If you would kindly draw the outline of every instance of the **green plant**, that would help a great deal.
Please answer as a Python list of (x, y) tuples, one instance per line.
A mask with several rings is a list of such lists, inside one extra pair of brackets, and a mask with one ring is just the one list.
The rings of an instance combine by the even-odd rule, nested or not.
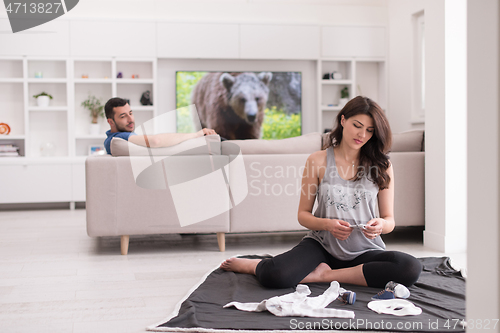
[(341, 91), (341, 98), (349, 98), (349, 91), (348, 87), (344, 87)]
[(275, 139), (281, 139), (293, 137), (301, 135), (301, 114), (287, 114), (282, 110), (278, 110), (275, 105), (269, 109), (266, 107), (264, 121), (262, 129), (263, 131), (262, 139), (270, 140)]
[(48, 94), (45, 92), (40, 92), (42, 93), (32, 96), (35, 98), (37, 98), (41, 96), (46, 96), (50, 98), (50, 99), (54, 99), (53, 98), (50, 94)]
[(176, 98), (177, 120), (177, 133), (191, 133), (195, 131), (192, 120), (190, 110), (187, 106), (191, 105), (191, 94), (198, 81), (202, 79), (208, 72), (176, 72)]
[(84, 107), (84, 108), (89, 110), (91, 114), (93, 124), (97, 124), (98, 122), (98, 118), (99, 116), (104, 117), (104, 105), (101, 104), (101, 100), (97, 98), (94, 96), (89, 95), (88, 99), (87, 99), (80, 104)]

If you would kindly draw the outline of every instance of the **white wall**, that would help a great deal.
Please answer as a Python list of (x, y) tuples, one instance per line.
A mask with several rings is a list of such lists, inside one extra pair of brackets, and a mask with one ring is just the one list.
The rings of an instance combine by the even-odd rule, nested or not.
[(444, 95), (445, 103), (445, 127), (439, 126), (439, 141), (444, 137), (445, 144), (444, 153), (445, 168), (446, 218), (445, 249), (450, 252), (464, 252), (467, 248), (467, 184), (459, 180), (467, 179), (467, 102), (467, 74), (466, 70), (467, 66), (467, 0), (445, 0), (445, 15), (444, 19), (445, 25), (445, 91)]
[(145, 19), (157, 19), (181, 22), (220, 22), (243, 23), (282, 23), (356, 25), (384, 25), (386, 21), (386, 0), (318, 0), (314, 1), (306, 0), (132, 0), (84, 0), (70, 13), (70, 17), (101, 17)]
[[(467, 299), (467, 317), (477, 323), (479, 319), (484, 323), (500, 318), (500, 292), (499, 249), (500, 237), (499, 233), (500, 217), (500, 115), (500, 50), (499, 32), (500, 26), (500, 5), (498, 0), (482, 0), (479, 7), (475, 1), (468, 0), (468, 72), (468, 128), (467, 132), (468, 160), (467, 166), (468, 170), (468, 238), (469, 246), (467, 260), (468, 264)], [(467, 328), (467, 332), (485, 332), (484, 328)], [(500, 332), (500, 327), (496, 324), (496, 329), (488, 332)]]
[[(465, 27), (465, 1), (429, 0), (390, 0), (388, 4), (389, 22), (389, 89), (388, 109), (392, 130), (398, 132), (419, 128), (425, 129), (426, 159), (426, 229), (424, 235), (425, 245), (444, 252), (466, 252), (466, 185), (457, 179), (466, 179), (465, 161), (466, 157), (465, 141), (466, 137), (465, 59), (466, 55)], [(412, 67), (413, 37), (412, 15), (423, 10), (425, 17), (425, 54), (426, 124), (415, 124), (411, 122), (413, 80)], [(458, 6), (463, 6), (463, 22), (451, 22), (458, 14), (453, 12)], [(452, 16), (446, 16), (451, 10)]]
[[(316, 91), (316, 61), (268, 60), (214, 60), (192, 59), (162, 59), (158, 61), (158, 103), (160, 113), (171, 111), (176, 109), (175, 84), (175, 75), (176, 71), (296, 71), (302, 73), (302, 133), (305, 134), (316, 131), (317, 118)], [(162, 129), (168, 132), (175, 132), (175, 118), (172, 117), (169, 122), (170, 126)]]
[[(285, 23), (322, 25), (323, 24), (346, 25), (385, 25), (387, 20), (386, 0), (80, 0), (76, 7), (63, 17), (73, 19), (85, 18), (98, 19), (107, 18), (129, 20), (164, 20), (174, 22), (218, 22), (241, 23), (271, 23), (280, 24)], [(4, 6), (0, 6), (0, 17), (6, 15)]]
[(397, 133), (413, 129), (423, 129), (425, 124), (412, 124), (411, 119), (412, 96), (411, 98), (413, 77), (412, 76), (412, 56), (413, 44), (412, 15), (423, 10), (426, 6), (427, 0), (389, 0), (388, 3), (388, 76), (388, 102), (389, 118), (392, 130)]
[(426, 194), (426, 228), (424, 234), (424, 245), (448, 253), (465, 252), (467, 248), (466, 234), (467, 224), (466, 177), (466, 88), (465, 84), (466, 52), (466, 0), (434, 0), (426, 2), (425, 12), (426, 36), (426, 49), (425, 54), (426, 62), (425, 79), (426, 91), (425, 130), (426, 140), (425, 145), (426, 153), (425, 178)]

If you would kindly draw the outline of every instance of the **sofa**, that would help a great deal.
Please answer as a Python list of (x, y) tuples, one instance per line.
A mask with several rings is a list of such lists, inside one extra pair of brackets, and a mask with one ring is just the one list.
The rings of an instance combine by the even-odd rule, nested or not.
[[(325, 135), (312, 133), (298, 137), (279, 140), (232, 140), (220, 142), (219, 136), (208, 136), (183, 142), (175, 146), (163, 148), (147, 148), (134, 145), (122, 139), (114, 138), (111, 143), (112, 155), (90, 156), (86, 159), (86, 192), (87, 232), (90, 237), (121, 236), (121, 252), (124, 256), (128, 251), (130, 235), (141, 235), (175, 233), (216, 233), (220, 252), (225, 250), (225, 233), (298, 231), (306, 229), (297, 222), (297, 211), (301, 187), (301, 178), (306, 159), (312, 153), (321, 149)], [(424, 226), (424, 170), (423, 131), (410, 131), (394, 135), (390, 158), (394, 166), (395, 200), (395, 218), (398, 226)]]

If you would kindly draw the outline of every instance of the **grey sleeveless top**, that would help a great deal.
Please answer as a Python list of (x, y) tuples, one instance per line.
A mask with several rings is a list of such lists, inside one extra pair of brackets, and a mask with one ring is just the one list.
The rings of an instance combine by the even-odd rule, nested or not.
[[(334, 237), (330, 232), (322, 230), (313, 230), (308, 233), (306, 237), (315, 239), (334, 257), (341, 260), (351, 260), (364, 253), (371, 250), (385, 250), (385, 245), (380, 236), (372, 240), (365, 237), (362, 231), (361, 227), (374, 218), (378, 217), (378, 186), (367, 178), (366, 176), (358, 181), (352, 181), (341, 178), (338, 172), (335, 161), (333, 146), (327, 149), (327, 165), (325, 173), (316, 193), (316, 197), (318, 205), (314, 215), (315, 217), (337, 219), (345, 221), (352, 225), (356, 225), (348, 239), (342, 241)], [(350, 175), (353, 170), (349, 170)]]

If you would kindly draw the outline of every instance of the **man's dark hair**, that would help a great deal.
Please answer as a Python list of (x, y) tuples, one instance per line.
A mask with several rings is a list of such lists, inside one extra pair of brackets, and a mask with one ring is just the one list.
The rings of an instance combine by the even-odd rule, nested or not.
[(124, 99), (117, 97), (115, 97), (108, 100), (105, 105), (105, 114), (107, 119), (113, 119), (114, 121), (114, 108), (117, 107), (121, 107), (126, 105), (127, 101)]

